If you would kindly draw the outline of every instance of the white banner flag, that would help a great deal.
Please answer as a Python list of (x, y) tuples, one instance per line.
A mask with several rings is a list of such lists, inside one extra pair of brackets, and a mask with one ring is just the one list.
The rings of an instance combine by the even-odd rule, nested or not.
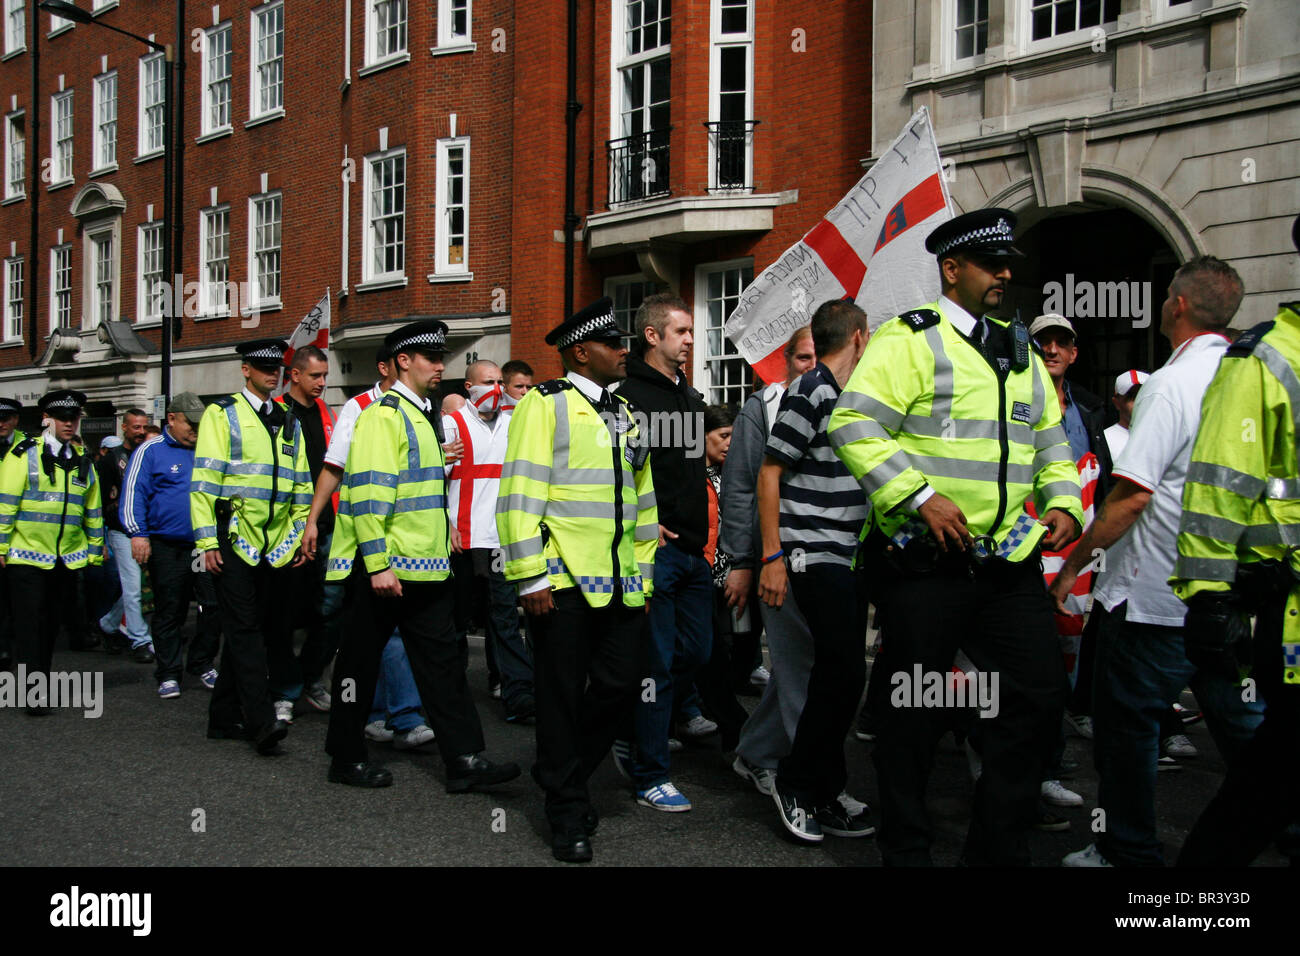
[(280, 383), (274, 393), (277, 397), (287, 391), (289, 386), (288, 369), (297, 350), (308, 345), (313, 345), (327, 351), (329, 344), (330, 310), (330, 292), (328, 288), (326, 294), (300, 322), (288, 341), (289, 348), (284, 356), (284, 367), (280, 372)]
[(873, 167), (817, 225), (757, 276), (744, 293), (725, 326), (726, 335), (766, 383), (785, 380), (784, 344), (799, 327), (806, 325), (820, 303), (849, 296), (868, 314), (871, 329), (889, 318), (938, 298), (939, 280), (933, 256), (923, 249), (926, 236), (952, 215), (933, 129), (927, 109), (921, 108)]

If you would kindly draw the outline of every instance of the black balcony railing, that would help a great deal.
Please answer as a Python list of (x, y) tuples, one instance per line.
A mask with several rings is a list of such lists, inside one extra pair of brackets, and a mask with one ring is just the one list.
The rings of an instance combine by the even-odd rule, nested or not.
[(669, 195), (670, 147), (671, 126), (635, 135), (607, 141), (609, 164), (609, 185), (608, 202), (610, 206)]
[(731, 191), (752, 189), (749, 160), (752, 147), (754, 130), (761, 120), (726, 120), (702, 124), (708, 129), (714, 152), (714, 174), (710, 189)]

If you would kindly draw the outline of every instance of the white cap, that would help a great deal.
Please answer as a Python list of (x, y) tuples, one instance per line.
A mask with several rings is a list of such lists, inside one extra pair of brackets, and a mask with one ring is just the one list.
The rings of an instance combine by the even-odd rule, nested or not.
[(1114, 395), (1127, 396), (1133, 389), (1146, 383), (1150, 376), (1146, 372), (1134, 369), (1122, 373), (1116, 377), (1114, 385)]
[(1074, 327), (1068, 319), (1061, 315), (1053, 313), (1037, 316), (1029, 328), (1030, 335), (1036, 338), (1043, 330), (1053, 327), (1063, 328), (1069, 332), (1072, 337), (1077, 337)]

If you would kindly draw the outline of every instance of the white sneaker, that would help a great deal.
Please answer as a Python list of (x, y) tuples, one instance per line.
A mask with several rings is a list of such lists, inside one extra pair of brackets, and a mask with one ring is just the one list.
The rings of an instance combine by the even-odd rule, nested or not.
[(1063, 786), (1059, 780), (1046, 780), (1041, 783), (1040, 793), (1042, 800), (1051, 805), (1059, 807), (1078, 807), (1083, 805), (1084, 801), (1080, 795)]
[(1067, 711), (1064, 716), (1067, 732), (1075, 736), (1090, 740), (1094, 739), (1093, 717), (1085, 715), (1076, 715)]
[(751, 764), (738, 754), (732, 765), (733, 769), (741, 778), (751, 782), (759, 793), (766, 796), (772, 796), (775, 774), (773, 770), (756, 766)]
[(390, 742), (394, 740), (395, 732), (387, 728), (385, 720), (379, 720), (368, 723), (365, 727), (365, 735), (367, 739), (378, 742)]
[(290, 700), (284, 699), (275, 702), (274, 707), (277, 720), (281, 720), (292, 725), (293, 721), (294, 702)]
[(396, 734), (393, 739), (394, 747), (399, 750), (410, 750), (436, 740), (434, 731), (425, 724), (421, 724), (408, 731)]
[(1186, 759), (1196, 758), (1199, 753), (1195, 746), (1185, 734), (1177, 734), (1163, 739), (1161, 745), (1161, 755)]
[(750, 683), (756, 686), (765, 687), (768, 683), (770, 679), (770, 671), (764, 666), (760, 665), (752, 671), (749, 677)]
[(684, 749), (684, 745), (680, 739), (670, 737), (668, 740), (668, 749), (670, 753), (677, 753)]
[(1182, 767), (1175, 758), (1167, 755), (1158, 756), (1157, 765), (1157, 772), (1168, 772), (1181, 771)]
[(684, 724), (679, 726), (679, 733), (686, 738), (695, 739), (706, 737), (718, 731), (718, 724), (702, 715), (697, 714)]
[(837, 801), (849, 817), (857, 817), (865, 812), (869, 812), (870, 808), (867, 804), (856, 799), (844, 791), (837, 797)]
[(1094, 843), (1084, 849), (1068, 854), (1062, 860), (1062, 867), (1074, 867), (1109, 868), (1114, 867), (1104, 857)]

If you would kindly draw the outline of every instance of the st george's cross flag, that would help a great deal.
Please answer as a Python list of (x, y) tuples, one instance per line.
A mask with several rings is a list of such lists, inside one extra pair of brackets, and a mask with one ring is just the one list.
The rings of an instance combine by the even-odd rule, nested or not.
[(940, 284), (933, 256), (926, 252), (923, 244), (930, 231), (953, 216), (928, 109), (921, 107), (869, 171), (825, 217), (746, 287), (725, 326), (726, 336), (765, 382), (782, 382), (785, 377), (784, 346), (795, 331), (808, 323), (817, 306), (826, 300), (850, 297), (867, 313), (871, 329), (890, 318), (937, 298)]

